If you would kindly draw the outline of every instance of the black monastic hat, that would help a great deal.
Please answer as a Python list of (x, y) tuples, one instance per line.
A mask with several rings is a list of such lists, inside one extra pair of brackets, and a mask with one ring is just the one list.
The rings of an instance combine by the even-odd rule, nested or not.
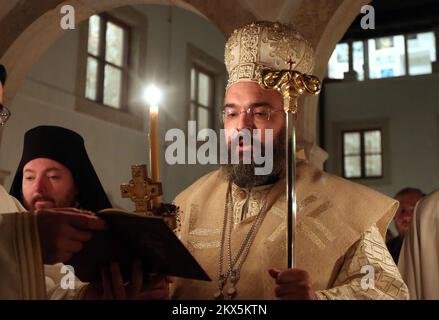
[(23, 154), (11, 187), (10, 194), (23, 203), (22, 194), (22, 187), (23, 167), (30, 161), (37, 158), (48, 158), (58, 162), (68, 168), (72, 173), (78, 193), (77, 199), (79, 208), (96, 212), (102, 209), (111, 207), (110, 202), (102, 186), (86, 151), (83, 138), (75, 132), (65, 128), (54, 126), (39, 126), (26, 132), (24, 140)]

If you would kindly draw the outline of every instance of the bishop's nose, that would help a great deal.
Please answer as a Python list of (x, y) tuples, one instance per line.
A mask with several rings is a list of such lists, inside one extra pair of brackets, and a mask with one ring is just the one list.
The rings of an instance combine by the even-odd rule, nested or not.
[(254, 123), (252, 120), (250, 115), (246, 112), (241, 112), (239, 116), (239, 117), (236, 130), (240, 131), (244, 129), (248, 129), (250, 130), (256, 128), (254, 127)]

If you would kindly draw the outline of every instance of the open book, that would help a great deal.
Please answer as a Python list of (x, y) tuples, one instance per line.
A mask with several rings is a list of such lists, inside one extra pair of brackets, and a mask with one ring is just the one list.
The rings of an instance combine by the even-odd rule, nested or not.
[(73, 256), (71, 260), (64, 264), (74, 266), (76, 276), (83, 282), (101, 282), (101, 268), (108, 267), (111, 262), (119, 262), (123, 278), (127, 281), (131, 280), (132, 260), (137, 259), (141, 260), (145, 274), (154, 273), (207, 281), (212, 281), (207, 274), (174, 233), (161, 218), (141, 216), (119, 209), (105, 209), (96, 214), (108, 223), (108, 230), (94, 233), (93, 238), (85, 244), (83, 249)]

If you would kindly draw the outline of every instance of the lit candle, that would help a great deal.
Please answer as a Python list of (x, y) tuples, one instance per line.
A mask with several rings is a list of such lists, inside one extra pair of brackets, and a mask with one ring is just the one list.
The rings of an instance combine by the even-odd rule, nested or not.
[[(151, 178), (153, 182), (160, 182), (160, 163), (159, 140), (158, 117), (158, 104), (161, 97), (161, 93), (155, 86), (151, 86), (146, 89), (145, 96), (149, 103), (150, 107), (149, 116), (150, 114), (149, 133), (150, 157), (150, 166)], [(157, 197), (153, 199), (153, 204), (155, 208), (159, 208), (161, 201), (161, 197)]]
[(159, 156), (158, 122), (158, 106), (153, 104), (150, 108), (150, 124), (149, 133), (150, 155), (151, 177), (154, 182), (160, 182), (160, 164), (159, 160), (160, 154)]

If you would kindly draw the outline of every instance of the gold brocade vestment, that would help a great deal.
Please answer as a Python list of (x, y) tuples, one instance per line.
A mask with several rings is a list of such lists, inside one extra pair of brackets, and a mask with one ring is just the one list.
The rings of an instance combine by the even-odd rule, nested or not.
[[(397, 202), (370, 189), (323, 172), (303, 161), (298, 164), (297, 173), (298, 213), (296, 243), (297, 268), (305, 270), (309, 273), (319, 299), (408, 299), (408, 291), (387, 249), (383, 239), (388, 224), (397, 209)], [(285, 181), (279, 181), (273, 186), (259, 187), (249, 191), (241, 189), (236, 186), (232, 186), (234, 227), (232, 234), (232, 252), (236, 253), (253, 222), (267, 193), (268, 211), (252, 245), (247, 258), (242, 266), (236, 299), (252, 300), (269, 299), (276, 299), (274, 292), (275, 283), (268, 273), (269, 268), (286, 268), (286, 228)], [(181, 212), (181, 225), (177, 234), (213, 280), (212, 283), (186, 279), (177, 279), (172, 288), (172, 299), (212, 299), (218, 287), (219, 260), (225, 201), (228, 184), (219, 169), (201, 178), (177, 197), (175, 201)], [(365, 274), (362, 269), (365, 265), (368, 271), (373, 267), (374, 277), (373, 286), (364, 286), (361, 281)], [(231, 284), (227, 282), (225, 289)]]

